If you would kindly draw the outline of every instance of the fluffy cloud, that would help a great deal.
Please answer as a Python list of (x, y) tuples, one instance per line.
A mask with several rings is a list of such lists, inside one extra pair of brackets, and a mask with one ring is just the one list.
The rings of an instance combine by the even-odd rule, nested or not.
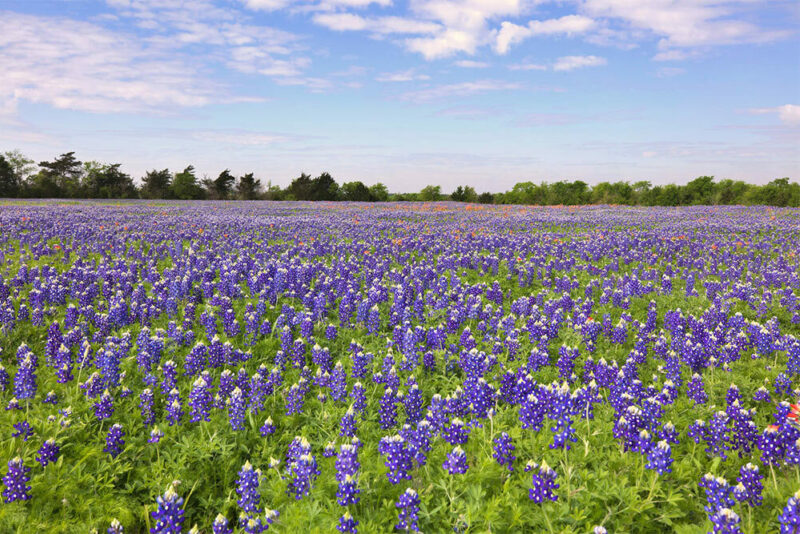
[(755, 108), (750, 110), (751, 113), (758, 114), (777, 114), (778, 118), (784, 123), (788, 125), (794, 125), (792, 126), (800, 125), (800, 105), (787, 104), (785, 105), (769, 108)]
[(314, 15), (313, 20), (316, 24), (335, 31), (365, 31), (377, 35), (400, 34), (411, 34), (430, 33), (439, 29), (438, 25), (428, 22), (400, 17), (390, 16), (368, 18), (352, 13), (321, 13)]
[(607, 65), (606, 59), (598, 56), (589, 55), (587, 56), (565, 56), (557, 59), (553, 66), (553, 71), (569, 71), (581, 68)]
[[(661, 38), (659, 48), (663, 51), (681, 48), (748, 43), (758, 43), (771, 41), (787, 36), (788, 32), (784, 31), (766, 30), (747, 20), (747, 9), (756, 4), (747, 0), (651, 0), (646, 1), (632, 0), (583, 0), (581, 7), (582, 11), (592, 17), (601, 17), (614, 22), (623, 24), (633, 30), (644, 30)], [(656, 59), (668, 59), (667, 55)]]
[(506, 54), (511, 46), (535, 35), (555, 35), (559, 34), (572, 35), (586, 32), (596, 24), (591, 18), (578, 15), (568, 15), (560, 18), (544, 20), (532, 20), (525, 27), (509, 22), (503, 22), (497, 34), (495, 45), (495, 50), (500, 54)]
[(405, 71), (390, 73), (386, 73), (382, 74), (376, 78), (376, 81), (393, 83), (400, 82), (408, 82), (422, 80), (428, 80), (430, 76), (422, 74), (416, 74), (413, 68)]
[(108, 30), (91, 23), (56, 17), (42, 17), (6, 12), (0, 14), (0, 70), (5, 74), (0, 88), (0, 108), (13, 111), (20, 100), (48, 104), (57, 108), (96, 112), (134, 112), (142, 110), (165, 110), (172, 107), (201, 106), (223, 97), (221, 87), (202, 80), (199, 74), (180, 54), (169, 55), (157, 46), (149, 46), (125, 34)]
[(457, 67), (467, 68), (486, 68), (490, 66), (489, 63), (470, 60), (461, 60), (454, 63)]
[(424, 103), (449, 98), (470, 96), (487, 92), (515, 90), (522, 88), (521, 84), (507, 81), (486, 79), (482, 80), (452, 84), (445, 85), (416, 91), (411, 91), (403, 94), (400, 98), (402, 100), (417, 103)]

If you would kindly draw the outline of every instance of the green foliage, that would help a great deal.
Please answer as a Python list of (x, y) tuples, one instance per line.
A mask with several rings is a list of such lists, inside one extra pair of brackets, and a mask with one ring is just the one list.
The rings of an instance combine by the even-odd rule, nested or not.
[(189, 165), (181, 172), (175, 174), (172, 184), (172, 188), (175, 198), (184, 200), (201, 199), (205, 196), (203, 190), (197, 181), (193, 166)]
[(270, 183), (263, 192), (261, 182), (251, 172), (237, 179), (227, 168), (214, 179), (198, 180), (191, 165), (173, 178), (167, 169), (149, 171), (143, 176), (141, 189), (137, 190), (132, 178), (121, 170), (121, 165), (89, 162), (84, 166), (70, 151), (51, 161), (41, 162), (37, 173), (33, 162), (15, 149), (0, 156), (0, 197), (75, 198), (217, 199), (266, 200), (357, 201), (361, 202), (420, 201), (430, 202), (445, 200), (487, 204), (557, 205), (607, 204), (612, 205), (671, 206), (690, 205), (739, 205), (800, 206), (800, 185), (786, 177), (776, 179), (763, 186), (727, 179), (716, 181), (713, 176), (700, 176), (683, 185), (670, 184), (653, 186), (650, 181), (642, 180), (632, 183), (623, 180), (614, 182), (603, 181), (592, 186), (581, 180), (534, 183), (530, 181), (517, 182), (509, 191), (496, 193), (484, 192), (479, 195), (471, 185), (459, 186), (449, 195), (443, 195), (440, 185), (429, 185), (417, 193), (390, 193), (385, 185), (379, 182), (369, 187), (361, 181), (346, 182), (341, 185), (326, 171), (314, 178), (304, 172), (285, 188)]
[(19, 190), (19, 182), (12, 166), (8, 160), (2, 155), (0, 155), (0, 198), (8, 198), (17, 197)]
[(441, 200), (441, 186), (437, 185), (429, 185), (422, 189), (419, 194), (419, 200), (428, 202)]
[(143, 179), (143, 185), (140, 191), (142, 198), (155, 199), (164, 199), (173, 198), (172, 191), (172, 175), (168, 169), (158, 170), (154, 169), (147, 172)]
[(236, 187), (239, 199), (244, 200), (254, 200), (258, 198), (261, 188), (261, 184), (260, 180), (255, 178), (253, 172), (242, 175)]

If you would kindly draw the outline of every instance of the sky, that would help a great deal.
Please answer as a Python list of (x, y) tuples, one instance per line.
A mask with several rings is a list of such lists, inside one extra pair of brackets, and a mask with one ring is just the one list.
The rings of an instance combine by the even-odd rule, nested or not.
[(135, 178), (152, 168), (179, 170), (192, 163), (201, 175), (215, 176), (226, 167), (236, 174), (253, 172), (264, 182), (284, 186), (301, 173), (329, 172), (339, 181), (384, 182), (392, 191), (409, 192), (436, 183), (447, 193), (460, 184), (491, 192), (507, 190), (515, 183), (581, 179), (591, 184), (608, 180), (650, 180), (653, 184), (685, 182), (703, 174), (762, 183), (784, 176), (800, 181), (800, 3), (794, 1), (722, 0), (67, 0), (0, 1), (0, 152), (17, 148), (37, 162), (74, 150), (78, 159), (118, 163)]

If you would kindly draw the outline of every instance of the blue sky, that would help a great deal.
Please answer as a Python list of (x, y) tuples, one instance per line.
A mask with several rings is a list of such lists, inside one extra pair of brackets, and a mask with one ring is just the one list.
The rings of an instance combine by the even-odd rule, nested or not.
[(620, 179), (682, 183), (702, 173), (760, 183), (785, 175), (800, 180), (800, 10), (798, 2), (695, 0), (493, 0), (124, 0), (0, 1), (0, 151), (17, 148), (38, 161), (73, 149), (80, 159), (122, 163), (125, 170), (137, 177), (151, 167), (178, 170), (191, 163), (202, 173), (214, 176), (226, 167), (237, 173), (253, 171), (264, 181), (285, 185), (301, 172), (331, 172), (338, 181), (384, 182), (394, 191), (413, 191), (433, 182), (447, 190), (470, 184), (480, 191), (502, 191), (523, 180), (582, 179), (590, 183)]

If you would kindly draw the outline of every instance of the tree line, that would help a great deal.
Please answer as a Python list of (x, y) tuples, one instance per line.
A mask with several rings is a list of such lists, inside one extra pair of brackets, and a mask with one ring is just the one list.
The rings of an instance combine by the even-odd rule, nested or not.
[(711, 176), (701, 176), (683, 185), (653, 185), (648, 181), (601, 182), (592, 186), (580, 180), (535, 183), (528, 181), (515, 184), (511, 190), (499, 193), (484, 192), (479, 194), (472, 186), (459, 186), (449, 194), (442, 191), (441, 186), (430, 185), (415, 193), (390, 193), (383, 183), (368, 186), (359, 180), (340, 184), (326, 171), (316, 177), (303, 173), (284, 188), (269, 183), (263, 184), (252, 172), (236, 177), (227, 168), (215, 178), (206, 176), (199, 177), (191, 164), (179, 172), (155, 169), (146, 172), (139, 184), (116, 163), (111, 164), (92, 161), (80, 162), (73, 152), (67, 152), (50, 161), (35, 162), (16, 150), (0, 155), (0, 198), (52, 198), (221, 200), (295, 200), (376, 202), (395, 201), (452, 201), (491, 204), (566, 205), (595, 204), (610, 204), (656, 206), (732, 204), (786, 206), (800, 206), (800, 184), (781, 177), (761, 186), (728, 179), (717, 181)]

